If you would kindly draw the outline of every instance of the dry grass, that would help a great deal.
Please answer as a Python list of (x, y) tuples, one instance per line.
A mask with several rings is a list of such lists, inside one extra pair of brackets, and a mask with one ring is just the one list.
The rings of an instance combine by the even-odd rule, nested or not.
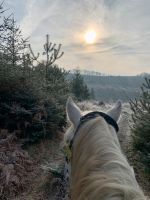
[(59, 167), (60, 166), (61, 168), (64, 162), (64, 158), (63, 154), (60, 150), (60, 143), (62, 139), (62, 133), (60, 133), (57, 138), (53, 138), (53, 140), (45, 140), (38, 144), (33, 145), (27, 150), (34, 161), (35, 165), (34, 173), (30, 182), (30, 184), (26, 190), (21, 194), (17, 197), (12, 200), (56, 200), (56, 196), (60, 189), (60, 184), (58, 178), (54, 177), (54, 176), (51, 172), (51, 168)]

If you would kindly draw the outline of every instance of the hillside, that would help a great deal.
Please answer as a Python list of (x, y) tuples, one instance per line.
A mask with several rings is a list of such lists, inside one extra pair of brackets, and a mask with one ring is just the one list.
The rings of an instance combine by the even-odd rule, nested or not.
[(140, 86), (141, 88), (143, 81), (144, 83), (144, 77), (142, 76), (103, 76), (87, 75), (83, 75), (84, 79), (91, 91), (92, 87), (94, 90), (96, 100), (101, 101), (106, 101), (108, 102), (115, 101), (118, 99), (120, 99), (125, 102), (129, 101), (131, 99), (138, 97), (140, 93)]

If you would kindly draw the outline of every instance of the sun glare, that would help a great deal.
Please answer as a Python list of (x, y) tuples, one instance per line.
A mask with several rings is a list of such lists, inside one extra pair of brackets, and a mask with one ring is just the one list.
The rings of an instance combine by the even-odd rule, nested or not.
[(85, 33), (85, 37), (83, 38), (85, 38), (85, 42), (88, 44), (93, 44), (95, 42), (96, 38), (96, 32), (94, 30), (90, 30), (92, 31), (89, 31)]

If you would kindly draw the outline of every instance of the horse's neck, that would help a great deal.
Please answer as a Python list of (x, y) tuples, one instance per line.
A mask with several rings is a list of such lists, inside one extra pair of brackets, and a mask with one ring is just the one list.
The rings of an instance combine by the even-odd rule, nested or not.
[[(77, 135), (74, 142), (73, 148), (73, 152), (71, 174), (71, 181), (73, 192), (73, 194), (78, 193), (77, 196), (84, 190), (92, 183), (98, 180), (99, 184), (96, 186), (101, 188), (103, 184), (115, 184), (121, 184), (126, 187), (130, 186), (138, 191), (138, 185), (135, 179), (133, 171), (124, 155), (122, 154), (117, 137), (117, 135), (115, 139), (103, 120), (100, 120), (98, 124), (95, 120), (91, 126), (84, 127)], [(107, 199), (116, 200), (120, 200), (120, 197), (115, 196)], [(124, 193), (122, 190), (122, 194)], [(109, 194), (109, 188), (108, 191)]]

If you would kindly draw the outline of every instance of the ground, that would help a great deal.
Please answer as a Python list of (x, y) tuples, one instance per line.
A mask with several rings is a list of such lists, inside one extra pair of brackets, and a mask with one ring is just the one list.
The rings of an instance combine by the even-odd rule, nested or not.
[[(31, 157), (34, 161), (34, 172), (32, 176), (28, 187), (25, 192), (13, 200), (63, 200), (63, 198), (65, 191), (64, 185), (59, 176), (56, 172), (60, 173), (63, 168), (64, 160), (64, 156), (61, 150), (61, 142), (63, 137), (63, 133), (59, 132), (61, 133), (57, 133), (57, 137), (56, 137), (51, 140), (43, 141), (39, 144), (29, 147), (28, 151)], [(118, 135), (121, 145), (123, 151), (126, 155), (129, 161), (130, 165), (134, 167), (136, 177), (145, 194), (150, 197), (150, 177), (145, 174), (143, 165), (138, 161), (138, 153), (133, 152), (131, 142), (132, 144), (132, 140), (129, 123), (131, 125), (131, 112), (127, 103), (124, 106), (122, 117), (119, 123), (120, 129), (119, 135)], [(82, 110), (105, 110), (109, 109), (112, 105), (101, 105), (101, 107), (95, 102), (94, 104), (89, 102), (83, 102), (79, 104), (79, 105)], [(55, 175), (51, 173), (54, 169)]]

